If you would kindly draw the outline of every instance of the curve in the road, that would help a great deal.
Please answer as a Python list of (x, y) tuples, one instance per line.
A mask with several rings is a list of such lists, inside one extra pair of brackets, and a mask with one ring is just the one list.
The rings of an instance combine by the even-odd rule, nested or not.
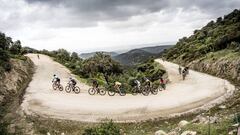
[(44, 55), (40, 55), (40, 59), (37, 58), (36, 54), (28, 54), (27, 56), (36, 64), (36, 71), (30, 84), (26, 91), (22, 105), (23, 110), (28, 114), (37, 114), (43, 116), (61, 119), (65, 119), (89, 122), (97, 122), (106, 119), (112, 119), (118, 122), (131, 122), (144, 120), (152, 118), (163, 117), (185, 112), (197, 108), (201, 107), (211, 102), (215, 101), (221, 97), (229, 91), (233, 91), (235, 87), (228, 82), (228, 81), (205, 74), (193, 71), (190, 71), (190, 74), (185, 81), (182, 81), (180, 76), (178, 74), (178, 65), (168, 62), (164, 62), (160, 60), (155, 60), (164, 65), (168, 72), (171, 83), (167, 85), (167, 90), (161, 92), (157, 95), (143, 96), (140, 95), (136, 96), (129, 95), (125, 96), (116, 96), (112, 97), (108, 96), (92, 96), (88, 95), (87, 91), (89, 87), (82, 83), (78, 82), (78, 85), (82, 90), (80, 94), (69, 93), (52, 90), (51, 83), (52, 75), (55, 74), (62, 78), (63, 85), (66, 86), (69, 77), (73, 75), (65, 67), (54, 61), (49, 57)]

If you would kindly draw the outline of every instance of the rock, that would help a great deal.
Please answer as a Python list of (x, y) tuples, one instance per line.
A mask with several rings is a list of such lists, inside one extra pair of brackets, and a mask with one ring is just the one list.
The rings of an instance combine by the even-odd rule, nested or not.
[(47, 135), (51, 135), (48, 131), (47, 134)]
[(183, 121), (180, 121), (178, 125), (179, 127), (183, 127), (187, 125), (188, 123), (189, 125), (189, 122), (185, 120), (181, 120)]
[(210, 118), (210, 123), (212, 124), (213, 123), (217, 123), (219, 120), (219, 118), (215, 116), (211, 117)]
[(10, 124), (8, 127), (8, 131), (9, 133), (14, 134), (15, 132), (15, 124)]
[(65, 133), (61, 133), (61, 135), (65, 135)]
[(166, 133), (162, 130), (157, 130), (159, 131), (155, 132), (155, 135), (167, 135), (167, 133)]
[(224, 105), (220, 105), (219, 108), (222, 109), (226, 109), (226, 106)]
[(195, 131), (185, 131), (180, 135), (197, 135), (197, 132)]
[(167, 121), (163, 122), (166, 124), (169, 124), (169, 122)]

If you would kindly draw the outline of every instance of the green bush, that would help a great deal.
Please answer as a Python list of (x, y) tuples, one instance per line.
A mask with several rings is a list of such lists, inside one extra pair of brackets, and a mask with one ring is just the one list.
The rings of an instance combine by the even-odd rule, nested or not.
[(120, 128), (111, 121), (110, 122), (104, 123), (103, 122), (100, 126), (91, 128), (84, 129), (86, 130), (84, 132), (83, 135), (120, 135)]

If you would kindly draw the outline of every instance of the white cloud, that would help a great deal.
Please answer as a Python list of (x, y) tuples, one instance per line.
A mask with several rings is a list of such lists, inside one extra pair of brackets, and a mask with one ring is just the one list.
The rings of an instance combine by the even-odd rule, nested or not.
[[(235, 5), (230, 5), (226, 8), (222, 9), (220, 13), (212, 12), (212, 8), (205, 10), (201, 9), (205, 4), (195, 2), (191, 6), (186, 8), (183, 4), (172, 0), (167, 4), (164, 2), (168, 7), (164, 8), (161, 6), (158, 8), (149, 4), (145, 6), (149, 6), (142, 10), (138, 11), (138, 7), (143, 8), (145, 3), (143, 3), (134, 7), (134, 2), (129, 6), (120, 2), (127, 10), (127, 12), (117, 9), (113, 9), (114, 13), (109, 13), (110, 9), (98, 13), (91, 9), (91, 14), (87, 13), (79, 13), (78, 10), (69, 8), (72, 6), (65, 6), (62, 4), (50, 5), (39, 2), (35, 3), (29, 3), (23, 0), (0, 0), (0, 29), (8, 35), (13, 37), (15, 39), (20, 39), (24, 45), (39, 49), (48, 49), (52, 50), (60, 48), (65, 48), (71, 51), (75, 51), (106, 50), (126, 49), (130, 45), (167, 42), (175, 42), (180, 38), (191, 35), (194, 30), (200, 28), (211, 20), (223, 15), (223, 11), (230, 12)], [(117, 13), (124, 13), (119, 18), (123, 17), (125, 19), (119, 19), (113, 15)], [(99, 8), (96, 11), (104, 10), (104, 6)], [(89, 9), (79, 9), (79, 11), (87, 10)], [(183, 3), (186, 3), (190, 1), (184, 0)], [(221, 7), (225, 2), (220, 2)], [(113, 5), (118, 8), (122, 6)], [(102, 16), (93, 16), (97, 14)]]

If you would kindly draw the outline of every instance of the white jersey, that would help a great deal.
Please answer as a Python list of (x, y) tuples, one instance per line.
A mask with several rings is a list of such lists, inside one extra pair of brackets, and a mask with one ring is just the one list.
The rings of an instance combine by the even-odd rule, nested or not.
[(56, 82), (58, 78), (57, 76), (54, 76), (53, 80), (52, 81), (52, 82)]
[(136, 80), (135, 82), (137, 85), (137, 87), (140, 87), (141, 85), (140, 81)]

